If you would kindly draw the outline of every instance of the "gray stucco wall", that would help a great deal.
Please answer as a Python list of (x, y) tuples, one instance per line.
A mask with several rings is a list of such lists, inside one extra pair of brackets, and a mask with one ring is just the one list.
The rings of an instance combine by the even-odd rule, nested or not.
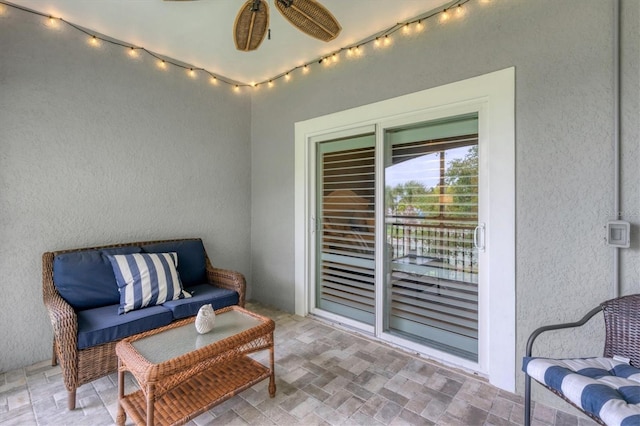
[(148, 55), (131, 60), (122, 48), (103, 44), (99, 49), (89, 46), (84, 35), (67, 27), (54, 31), (44, 26), (42, 18), (9, 8), (0, 20), (0, 242), (0, 293), (0, 372), (49, 358), (51, 353), (51, 328), (41, 297), (41, 254), (48, 250), (154, 239), (195, 236), (203, 238), (207, 251), (215, 264), (244, 272), (250, 279), (250, 129), (247, 123), (250, 113), (250, 97), (233, 93), (227, 86), (212, 87), (203, 76), (193, 81), (177, 68), (161, 71)]
[[(296, 73), (290, 82), (278, 81), (275, 89), (257, 92), (252, 99), (252, 248), (253, 298), (286, 310), (294, 310), (294, 210), (294, 122), (433, 87), (513, 66), (516, 70), (516, 225), (517, 359), (523, 355), (526, 339), (533, 329), (544, 324), (576, 319), (601, 301), (612, 297), (613, 250), (603, 244), (605, 222), (613, 217), (614, 156), (613, 151), (613, 1), (605, 0), (497, 0), (487, 4), (471, 0), (466, 17), (443, 24), (429, 21), (424, 35), (397, 38), (392, 48), (376, 51), (368, 45), (364, 57), (354, 60), (344, 59), (330, 69), (316, 64), (308, 75)], [(622, 207), (634, 226), (633, 247), (622, 251), (622, 294), (640, 292), (638, 268), (640, 209), (638, 202), (639, 50), (639, 1), (623, 0), (623, 111), (622, 154), (623, 162)], [(601, 350), (598, 327), (590, 326), (583, 336), (554, 336), (541, 343), (541, 351), (559, 350), (574, 354)], [(522, 380), (518, 377), (518, 388), (522, 390)]]

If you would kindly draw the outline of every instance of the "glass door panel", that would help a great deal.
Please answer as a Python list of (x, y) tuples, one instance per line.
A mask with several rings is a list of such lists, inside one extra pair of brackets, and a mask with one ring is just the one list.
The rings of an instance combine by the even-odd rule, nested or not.
[(383, 324), (386, 332), (474, 361), (478, 360), (478, 254), (474, 244), (474, 232), (478, 224), (478, 117), (476, 113), (385, 130), (385, 239), (387, 243)]
[(316, 168), (317, 172), (316, 227), (316, 308), (371, 325), (375, 323), (375, 135), (371, 133), (342, 139), (317, 143)]

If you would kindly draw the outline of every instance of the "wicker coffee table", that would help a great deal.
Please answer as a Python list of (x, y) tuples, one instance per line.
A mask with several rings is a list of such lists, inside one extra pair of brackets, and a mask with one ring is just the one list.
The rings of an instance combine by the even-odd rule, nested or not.
[[(275, 396), (273, 332), (275, 327), (273, 320), (235, 306), (216, 311), (215, 327), (210, 333), (200, 335), (196, 332), (193, 317), (144, 333), (123, 340), (116, 345), (119, 366), (118, 381), (119, 395), (117, 421), (118, 425), (123, 425), (128, 414), (136, 424), (180, 425), (189, 421), (212, 407), (260, 381), (269, 378), (269, 392), (271, 397)], [(124, 395), (124, 376), (126, 371), (131, 372), (141, 390)], [(250, 358), (247, 354), (266, 349), (270, 352), (270, 368)]]

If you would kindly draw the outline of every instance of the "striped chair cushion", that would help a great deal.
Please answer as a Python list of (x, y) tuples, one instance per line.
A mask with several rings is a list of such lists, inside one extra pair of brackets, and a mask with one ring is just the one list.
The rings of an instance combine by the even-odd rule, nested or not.
[(120, 299), (119, 314), (146, 307), (161, 304), (167, 301), (191, 297), (188, 293), (183, 290), (180, 278), (176, 269), (177, 263), (177, 253), (141, 253), (122, 255), (109, 255), (108, 257), (112, 265), (120, 293)]
[(625, 362), (610, 358), (557, 359), (535, 358), (524, 358), (523, 370), (534, 379), (561, 393), (577, 406), (589, 413), (596, 415), (607, 425), (634, 426), (640, 425), (640, 369), (634, 367)]

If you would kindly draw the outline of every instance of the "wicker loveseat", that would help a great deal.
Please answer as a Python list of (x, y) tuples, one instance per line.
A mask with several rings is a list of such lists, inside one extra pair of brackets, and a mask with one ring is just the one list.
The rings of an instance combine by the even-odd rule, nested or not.
[[(523, 370), (525, 374), (525, 426), (531, 425), (531, 378), (587, 415), (598, 423), (604, 425), (635, 426), (640, 425), (640, 294), (621, 297), (604, 302), (587, 313), (583, 318), (576, 322), (544, 326), (534, 330), (527, 342), (526, 356), (523, 361)], [(570, 329), (584, 325), (599, 312), (603, 313), (605, 328), (604, 355), (598, 358), (557, 359), (532, 357), (533, 344), (539, 335), (545, 332), (555, 330)]]
[[(43, 254), (43, 299), (53, 327), (53, 365), (60, 363), (65, 386), (68, 391), (68, 406), (69, 410), (75, 409), (77, 387), (117, 371), (116, 343), (126, 337), (168, 324), (179, 319), (195, 315), (200, 306), (211, 303), (215, 309), (233, 305), (244, 306), (246, 285), (244, 276), (238, 272), (213, 267), (200, 239), (176, 239), (119, 244), (47, 252)], [(187, 294), (175, 299), (121, 314), (123, 292), (116, 281), (113, 263), (114, 255), (140, 253), (149, 256), (161, 256), (172, 251), (170, 259), (177, 257), (177, 268), (173, 269)]]

